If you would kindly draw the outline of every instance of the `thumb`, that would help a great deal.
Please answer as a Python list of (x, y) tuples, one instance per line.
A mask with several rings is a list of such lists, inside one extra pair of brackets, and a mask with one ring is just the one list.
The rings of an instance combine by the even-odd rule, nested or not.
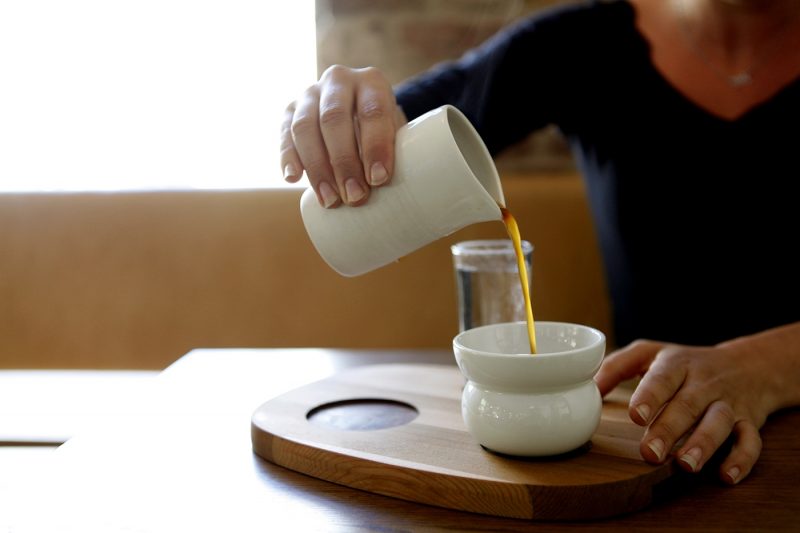
[(644, 340), (637, 340), (629, 345), (606, 356), (594, 379), (603, 397), (623, 381), (644, 374), (660, 350), (664, 347), (664, 343)]

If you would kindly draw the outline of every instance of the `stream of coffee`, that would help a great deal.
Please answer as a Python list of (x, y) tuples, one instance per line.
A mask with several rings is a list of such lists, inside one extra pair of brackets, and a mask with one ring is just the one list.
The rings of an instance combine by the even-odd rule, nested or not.
[(524, 298), (526, 313), (527, 325), (531, 354), (537, 354), (536, 347), (535, 326), (531, 301), (527, 270), (521, 244), (521, 239), (517, 222), (509, 210), (501, 206), (500, 208), (506, 229), (515, 249), (520, 282)]

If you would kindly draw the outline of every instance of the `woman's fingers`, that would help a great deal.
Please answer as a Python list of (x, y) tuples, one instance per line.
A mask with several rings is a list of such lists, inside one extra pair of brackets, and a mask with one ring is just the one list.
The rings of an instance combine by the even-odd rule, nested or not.
[[(751, 421), (744, 419), (736, 421), (734, 409), (725, 401), (714, 401), (708, 408), (700, 421), (675, 454), (681, 469), (698, 473), (733, 433), (735, 440), (731, 450), (720, 466), (719, 473), (721, 479), (730, 484), (736, 484), (747, 476), (760, 456), (762, 444), (758, 429)], [(664, 427), (658, 426), (661, 416), (649, 429), (647, 439)], [(651, 451), (642, 449), (642, 454), (649, 460), (654, 459), (648, 456)], [(670, 439), (663, 436), (657, 438)], [(665, 422), (664, 426), (669, 427)]]
[(379, 186), (388, 182), (394, 171), (394, 150), (396, 130), (403, 124), (396, 124), (396, 106), (392, 89), (389, 83), (377, 69), (368, 68), (359, 71), (364, 81), (359, 87), (356, 97), (356, 118), (359, 129), (359, 139), (363, 164), (364, 175), (371, 186)]
[(296, 183), (300, 178), (304, 170), (298, 154), (295, 148), (291, 130), (296, 105), (293, 101), (285, 110), (280, 133), (280, 161), (283, 174), (285, 180), (290, 183)]
[(341, 202), (333, 172), (330, 164), (326, 146), (319, 127), (319, 92), (316, 86), (311, 86), (296, 103), (291, 130), (295, 148), (302, 162), (307, 176), (311, 185), (317, 194), (320, 204), (327, 208), (338, 206)]
[(350, 70), (339, 66), (328, 68), (321, 79), (321, 91), (319, 105), (319, 125), (340, 197), (349, 205), (359, 205), (367, 199), (369, 192), (369, 187), (366, 181), (360, 157), (354, 124), (356, 97), (356, 88)]
[(735, 424), (735, 415), (731, 406), (722, 400), (711, 403), (700, 421), (676, 453), (679, 463), (682, 468), (691, 472), (697, 472), (704, 466), (707, 461), (728, 438)]
[(603, 360), (602, 364), (595, 377), (596, 382), (602, 396), (604, 396), (623, 381), (644, 374), (659, 351), (664, 345), (658, 342), (639, 340), (609, 355)]
[(758, 429), (753, 423), (747, 420), (740, 420), (734, 426), (733, 430), (736, 440), (731, 451), (720, 467), (720, 476), (722, 480), (730, 484), (737, 484), (749, 474), (761, 454), (762, 442)]
[[(687, 357), (691, 357), (686, 348), (673, 345), (668, 345), (659, 351), (631, 397), (629, 405), (629, 413), (633, 421), (640, 425), (647, 425), (653, 420), (655, 416), (673, 397), (683, 385), (686, 377), (686, 366), (683, 361)], [(684, 408), (691, 410), (697, 408), (692, 405), (685, 405)], [(697, 420), (702, 412), (701, 410), (695, 413)], [(659, 443), (653, 443), (656, 447)]]

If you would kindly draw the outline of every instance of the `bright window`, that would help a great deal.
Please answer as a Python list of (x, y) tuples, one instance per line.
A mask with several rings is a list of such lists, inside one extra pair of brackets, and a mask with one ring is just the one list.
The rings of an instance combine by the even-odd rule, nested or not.
[(180, 188), (240, 188), (273, 186), (283, 184), (278, 159), (278, 134), (284, 106), (314, 80), (316, 70), (314, 1), (220, 0), (0, 0), (0, 191), (175, 189)]

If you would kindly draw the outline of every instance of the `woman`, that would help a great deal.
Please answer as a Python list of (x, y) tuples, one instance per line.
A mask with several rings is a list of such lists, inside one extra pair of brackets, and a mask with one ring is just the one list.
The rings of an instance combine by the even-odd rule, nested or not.
[(608, 276), (613, 303), (616, 340), (628, 346), (608, 356), (596, 378), (603, 395), (624, 379), (643, 375), (630, 401), (630, 417), (647, 428), (640, 449), (645, 460), (658, 464), (674, 453), (683, 468), (697, 473), (731, 435), (733, 444), (720, 465), (720, 478), (733, 485), (747, 476), (761, 452), (759, 429), (773, 411), (800, 403), (800, 264), (793, 249), (800, 223), (793, 193), (800, 169), (795, 153), (796, 137), (779, 133), (796, 130), (800, 112), (800, 0), (619, 0), (558, 8), (521, 22), (453, 63), (442, 65), (393, 90), (378, 70), (332, 67), (287, 110), (282, 136), (282, 164), (287, 181), (297, 181), (304, 170), (323, 207), (366, 203), (370, 188), (386, 184), (392, 175), (394, 132), (409, 119), (448, 102), (462, 109), (494, 154), (546, 124), (556, 124), (569, 141), (584, 174)]

